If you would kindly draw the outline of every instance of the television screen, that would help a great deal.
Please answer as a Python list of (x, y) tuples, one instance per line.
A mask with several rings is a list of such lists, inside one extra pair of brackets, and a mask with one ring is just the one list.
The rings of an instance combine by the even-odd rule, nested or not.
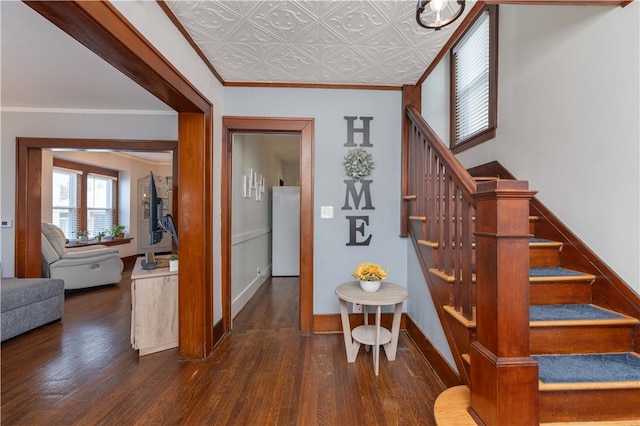
[(149, 218), (149, 239), (150, 245), (158, 244), (163, 239), (163, 230), (161, 223), (163, 213), (162, 202), (162, 198), (158, 197), (153, 173), (150, 170), (150, 195)]

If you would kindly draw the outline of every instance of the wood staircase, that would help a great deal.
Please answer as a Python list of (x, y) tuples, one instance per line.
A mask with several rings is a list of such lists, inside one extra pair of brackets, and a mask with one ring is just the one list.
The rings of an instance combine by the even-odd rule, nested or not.
[[(607, 382), (558, 383), (539, 383), (540, 421), (544, 423), (557, 422), (592, 421), (636, 419), (640, 422), (640, 381), (622, 382), (611, 380)], [(634, 350), (634, 336), (640, 321), (633, 317), (621, 314), (622, 318), (610, 319), (587, 319), (530, 321), (530, 349), (532, 355), (554, 354), (632, 353), (640, 357)], [(592, 306), (590, 288), (597, 277), (588, 273), (565, 275), (539, 275), (534, 273), (530, 278), (530, 304), (535, 305), (556, 305), (587, 304)], [(529, 244), (531, 268), (539, 269), (561, 266), (563, 242), (538, 239), (534, 237)], [(467, 331), (469, 342), (474, 337), (476, 321), (466, 319), (450, 306), (444, 306), (445, 311)], [(435, 269), (430, 269), (431, 280), (438, 286), (449, 287), (453, 281), (453, 277)], [(531, 216), (531, 232), (535, 236), (535, 224), (541, 220), (538, 216)], [(471, 368), (469, 354), (462, 354), (467, 370)]]
[[(486, 284), (487, 270), (504, 280), (504, 274), (520, 274), (527, 263), (529, 273), (526, 300), (515, 299), (513, 303), (528, 306), (555, 305), (559, 309), (583, 304), (617, 314), (617, 318), (546, 318), (542, 320), (528, 320), (528, 331), (505, 339), (527, 339), (516, 358), (526, 373), (512, 375), (525, 381), (530, 377), (532, 365), (526, 358), (543, 355), (594, 354), (626, 353), (640, 358), (640, 298), (534, 197), (529, 203), (528, 212), (529, 218), (528, 257), (524, 262), (510, 259), (504, 271), (499, 262), (491, 264), (492, 260), (509, 258), (502, 251), (509, 246), (508, 238), (502, 247), (498, 241), (498, 254), (489, 253), (494, 247), (476, 240), (476, 198), (479, 184), (514, 177), (496, 162), (470, 171), (475, 176), (491, 176), (472, 179), (449, 153), (441, 149), (442, 144), (418, 114), (409, 107), (407, 113), (410, 123), (407, 169), (407, 193), (404, 198), (408, 235), (413, 242), (434, 303), (439, 306), (438, 312), (462, 381), (470, 390), (470, 410), (476, 422), (482, 424), (506, 424), (503, 419), (511, 419), (508, 424), (547, 423), (572, 422), (609, 422), (640, 419), (640, 380), (563, 383), (538, 383), (536, 391), (527, 394), (535, 412), (519, 423), (516, 414), (501, 415), (500, 402), (486, 403), (484, 395), (500, 400), (500, 391), (512, 385), (487, 389), (485, 384), (473, 382), (473, 378), (481, 377), (474, 368), (486, 369), (486, 364), (476, 366), (471, 360), (480, 359), (477, 347), (483, 344), (499, 353), (502, 349), (492, 339), (499, 341), (505, 336), (490, 337), (489, 342), (478, 345), (479, 333), (486, 341), (487, 331), (478, 331), (478, 321), (487, 321), (492, 316), (477, 315), (479, 280)], [(489, 210), (490, 218), (483, 212), (483, 229), (478, 238), (487, 238), (486, 223), (506, 216), (497, 201)], [(498, 315), (496, 330), (509, 330)], [(526, 402), (519, 401), (522, 410), (530, 410)], [(496, 305), (506, 297), (497, 292)], [(509, 238), (522, 239), (523, 235), (516, 233)], [(485, 292), (481, 302), (488, 301)], [(527, 252), (514, 249), (514, 254)]]

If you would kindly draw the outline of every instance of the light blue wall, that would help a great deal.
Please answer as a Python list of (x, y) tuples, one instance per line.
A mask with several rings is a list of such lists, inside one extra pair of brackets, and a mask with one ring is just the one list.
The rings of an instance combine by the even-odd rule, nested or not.
[(416, 253), (412, 242), (408, 240), (407, 273), (408, 290), (411, 296), (408, 300), (407, 307), (407, 312), (411, 319), (450, 365), (452, 369), (457, 370), (453, 356), (451, 352), (441, 323), (437, 315), (436, 308), (428, 288)]
[[(340, 310), (334, 292), (336, 285), (351, 279), (350, 275), (359, 263), (366, 261), (379, 263), (389, 268), (389, 280), (406, 287), (406, 240), (399, 237), (400, 209), (401, 91), (263, 88), (246, 88), (226, 87), (224, 91), (224, 115), (272, 117), (294, 117), (315, 118), (314, 191), (314, 314), (336, 313)], [(375, 210), (359, 210), (343, 211), (346, 187), (343, 180), (348, 179), (344, 172), (343, 161), (348, 150), (346, 146), (347, 126), (344, 116), (371, 116), (371, 138), (372, 148), (368, 148), (372, 154), (375, 166), (372, 176), (371, 193)], [(370, 215), (370, 225), (366, 230), (373, 235), (370, 246), (345, 246), (349, 238), (349, 229), (346, 215)], [(334, 206), (334, 219), (320, 219), (320, 206)], [(358, 120), (355, 125), (360, 126), (362, 122)]]

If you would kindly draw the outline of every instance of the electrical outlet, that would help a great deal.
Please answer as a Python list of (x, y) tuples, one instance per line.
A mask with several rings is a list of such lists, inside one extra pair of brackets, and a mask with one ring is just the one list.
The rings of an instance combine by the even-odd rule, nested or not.
[(11, 228), (13, 225), (13, 220), (11, 219), (4, 219), (6, 220), (1, 220), (1, 227)]
[(362, 313), (362, 305), (358, 303), (353, 303), (352, 312), (355, 313)]

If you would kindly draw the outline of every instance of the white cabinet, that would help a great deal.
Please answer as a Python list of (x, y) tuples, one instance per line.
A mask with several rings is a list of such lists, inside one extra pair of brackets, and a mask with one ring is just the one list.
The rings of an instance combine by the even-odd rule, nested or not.
[[(149, 240), (149, 209), (150, 203), (149, 176), (138, 180), (138, 222), (137, 226), (138, 232), (137, 238), (138, 250), (140, 254), (150, 251), (155, 252), (171, 252), (172, 248), (172, 238), (168, 233), (164, 233), (162, 241), (154, 245), (150, 245)], [(172, 214), (172, 177), (154, 176), (158, 197), (161, 197), (163, 202), (163, 215)]]
[(177, 272), (170, 272), (168, 267), (163, 267), (152, 270), (143, 270), (140, 266), (140, 261), (144, 258), (138, 258), (131, 275), (132, 282), (131, 287), (132, 310), (131, 321), (131, 344), (134, 349), (138, 349), (140, 356), (176, 347), (178, 346), (178, 277)]

